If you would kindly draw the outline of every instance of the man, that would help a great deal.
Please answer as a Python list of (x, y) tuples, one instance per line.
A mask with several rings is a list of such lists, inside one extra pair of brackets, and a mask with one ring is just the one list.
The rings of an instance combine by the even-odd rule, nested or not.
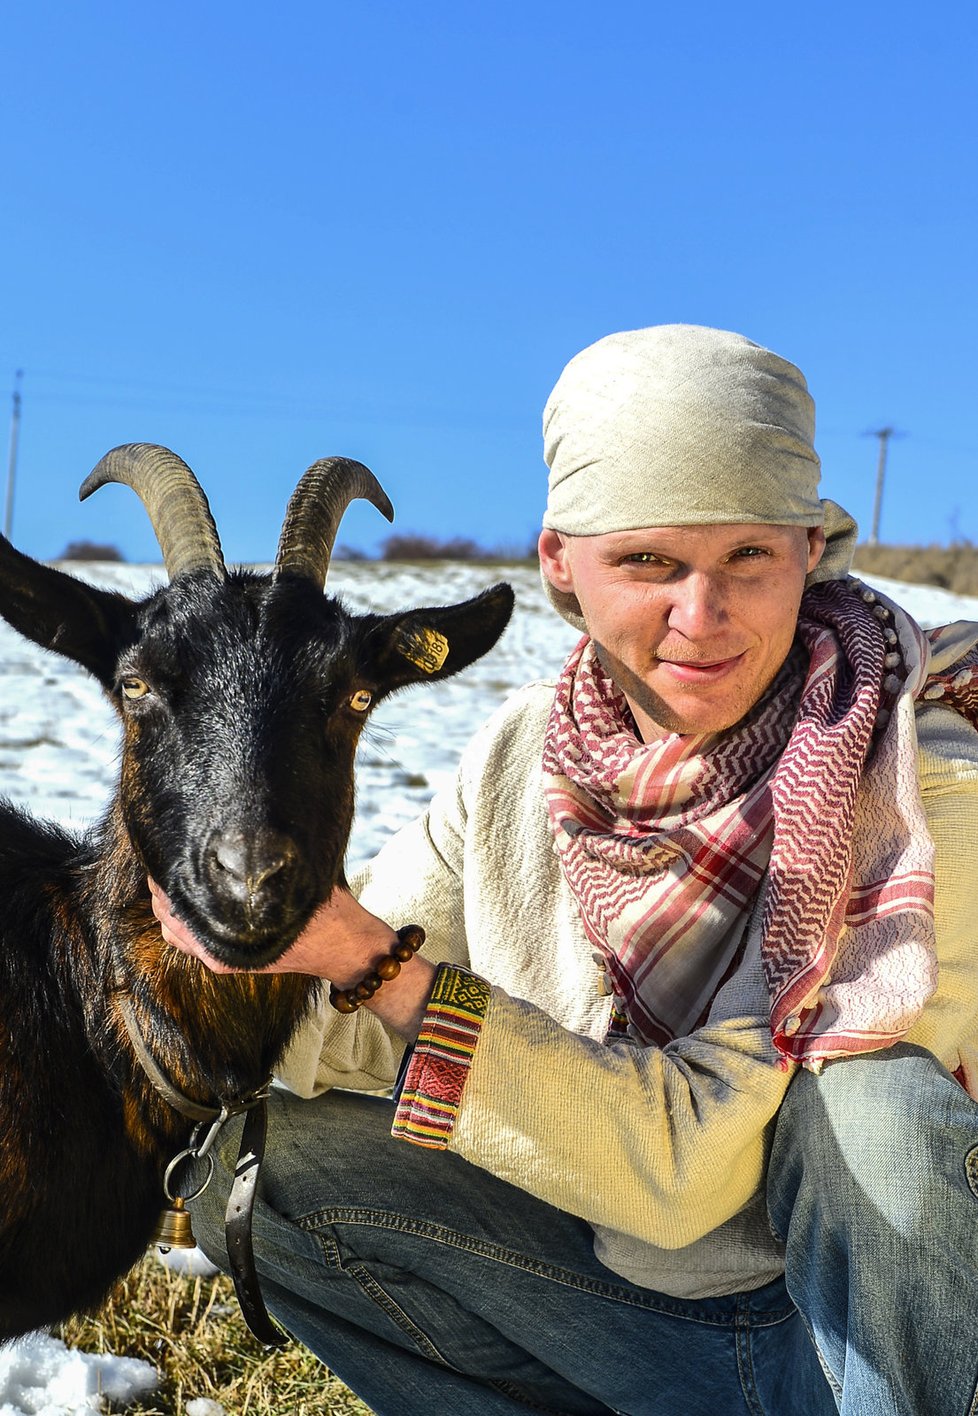
[[(357, 888), (330, 901), (279, 966), (330, 978), (345, 1016), (329, 1008), (286, 1057), (282, 1077), (302, 1097), (277, 1096), (255, 1230), (258, 1265), (269, 1307), (383, 1416), (538, 1411), (682, 1416), (961, 1413), (978, 1410), (978, 1109), (960, 1080), (973, 1082), (978, 993), (971, 883), (978, 879), (978, 770), (976, 625), (927, 638), (899, 609), (846, 577), (856, 527), (840, 508), (818, 500), (811, 397), (797, 368), (740, 336), (697, 327), (665, 326), (607, 337), (570, 361), (546, 406), (544, 446), (551, 479), (539, 559), (554, 608), (586, 633), (558, 681), (519, 692), (467, 748), (455, 785), (382, 851)], [(395, 926), (417, 918), (428, 945), (358, 1009), (347, 993), (396, 946)], [(221, 1254), (223, 1198), (207, 1193), (198, 1210), (209, 1252)], [(406, 1043), (410, 1052), (395, 1104), (356, 1092), (392, 1086)], [(207, 957), (158, 900), (166, 937)]]

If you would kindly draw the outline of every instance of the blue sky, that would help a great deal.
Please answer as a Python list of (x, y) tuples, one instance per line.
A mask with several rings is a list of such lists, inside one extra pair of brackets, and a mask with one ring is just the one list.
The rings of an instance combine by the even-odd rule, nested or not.
[[(816, 399), (825, 489), (869, 527), (877, 452), (870, 430), (890, 423), (906, 434), (891, 444), (881, 538), (899, 543), (978, 539), (976, 392), (976, 12), (973, 4), (780, 4), (532, 3), (282, 3), (34, 4), (6, 8), (0, 116), (4, 142), (0, 269), (0, 430), (4, 452), (14, 370), (25, 370), (14, 540), (33, 555), (54, 556), (75, 537), (115, 542), (131, 560), (156, 559), (153, 535), (133, 494), (113, 487), (79, 507), (76, 487), (103, 451), (124, 440), (162, 441), (190, 461), (211, 498), (229, 561), (270, 559), (291, 487), (315, 457), (342, 452), (368, 462), (393, 498), (399, 529), (525, 548), (537, 529), (545, 497), (539, 414), (565, 360), (610, 330), (680, 320), (735, 329), (793, 359), (805, 372)], [(371, 507), (351, 509), (340, 539), (371, 550), (389, 529)]]

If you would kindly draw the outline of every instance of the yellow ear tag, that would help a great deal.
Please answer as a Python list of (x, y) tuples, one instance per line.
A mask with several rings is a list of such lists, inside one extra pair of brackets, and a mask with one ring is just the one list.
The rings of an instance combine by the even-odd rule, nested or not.
[(441, 669), (449, 653), (449, 642), (442, 634), (432, 628), (425, 628), (413, 633), (401, 633), (395, 643), (396, 650), (406, 659), (424, 672), (430, 674), (434, 673)]

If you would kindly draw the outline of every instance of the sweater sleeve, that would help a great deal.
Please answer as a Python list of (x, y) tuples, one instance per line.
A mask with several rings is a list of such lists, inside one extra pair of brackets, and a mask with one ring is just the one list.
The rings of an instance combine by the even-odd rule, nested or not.
[[(401, 1093), (393, 1134), (424, 1145), (445, 1147), (546, 1201), (591, 1223), (670, 1250), (691, 1244), (737, 1213), (756, 1192), (764, 1176), (766, 1127), (778, 1109), (794, 1068), (779, 1061), (771, 1041), (759, 952), (755, 940), (731, 984), (719, 993), (710, 1021), (694, 1034), (659, 1049), (622, 1042), (609, 1045), (566, 1030), (543, 1010), (456, 968), (443, 970)], [(741, 1012), (746, 1000), (755, 1000), (761, 1012)]]
[(978, 1095), (978, 919), (974, 906), (975, 883), (978, 878), (978, 734), (961, 716), (939, 705), (918, 712), (921, 793), (929, 830), (935, 845), (935, 929), (939, 967), (937, 988), (905, 1040), (928, 1048), (952, 1072), (963, 1066), (971, 1095)]

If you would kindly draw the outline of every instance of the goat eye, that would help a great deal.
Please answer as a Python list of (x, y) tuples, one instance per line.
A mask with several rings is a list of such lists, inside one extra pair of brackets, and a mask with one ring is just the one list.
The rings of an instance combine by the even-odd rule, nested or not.
[(361, 689), (352, 694), (349, 700), (349, 706), (357, 712), (365, 712), (370, 707), (372, 700), (372, 695), (369, 691)]
[(149, 686), (145, 681), (137, 677), (133, 676), (125, 678), (121, 682), (121, 690), (124, 697), (131, 700), (141, 698), (149, 693)]

